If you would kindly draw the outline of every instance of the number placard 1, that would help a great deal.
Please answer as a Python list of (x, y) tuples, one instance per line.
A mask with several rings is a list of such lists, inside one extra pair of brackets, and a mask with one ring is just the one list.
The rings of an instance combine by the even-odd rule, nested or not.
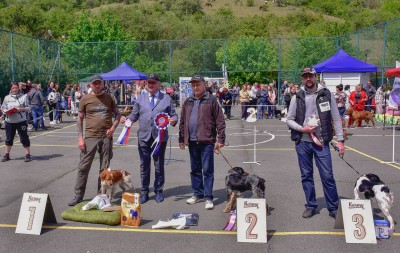
[(371, 205), (370, 200), (359, 200), (341, 199), (340, 205), (335, 223), (335, 228), (342, 229), (344, 228), (345, 232), (346, 243), (376, 243), (376, 236)]
[(50, 223), (57, 223), (53, 208), (48, 194), (28, 193), (24, 193), (23, 197), (16, 229), (15, 233), (40, 235), (43, 223), (43, 222)]
[(253, 199), (237, 198), (237, 242), (246, 242), (267, 243), (267, 237), (266, 204), (265, 199)]

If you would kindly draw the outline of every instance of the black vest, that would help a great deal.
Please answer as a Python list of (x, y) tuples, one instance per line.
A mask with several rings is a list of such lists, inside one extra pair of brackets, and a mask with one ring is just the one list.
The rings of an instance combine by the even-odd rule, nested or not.
[[(316, 99), (317, 109), (320, 121), (321, 127), (321, 132), (322, 138), (325, 144), (329, 143), (333, 138), (333, 130), (332, 123), (331, 110), (326, 110), (328, 111), (321, 112), (321, 105), (323, 108), (323, 104), (328, 102), (331, 108), (331, 92), (326, 88), (324, 88), (318, 91)], [(306, 107), (305, 104), (305, 90), (301, 90), (296, 93), (296, 113), (295, 122), (299, 124), (299, 125), (303, 125), (305, 118)], [(298, 131), (291, 129), (291, 139), (294, 141), (300, 141), (302, 133)]]

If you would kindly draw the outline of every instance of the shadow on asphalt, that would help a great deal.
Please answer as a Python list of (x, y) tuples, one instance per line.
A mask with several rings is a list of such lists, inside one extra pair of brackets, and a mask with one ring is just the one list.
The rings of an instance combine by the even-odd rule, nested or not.
[[(51, 155), (36, 156), (32, 156), (32, 159), (35, 160), (48, 160), (59, 157), (63, 157), (65, 155), (61, 154), (49, 154)], [(20, 158), (23, 159), (25, 158)]]

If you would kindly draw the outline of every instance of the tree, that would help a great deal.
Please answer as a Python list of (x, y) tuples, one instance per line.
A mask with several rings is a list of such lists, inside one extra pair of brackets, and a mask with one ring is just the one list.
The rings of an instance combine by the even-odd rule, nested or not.
[(272, 45), (271, 41), (267, 39), (241, 39), (239, 40), (231, 40), (227, 42), (226, 46), (219, 49), (216, 54), (217, 61), (220, 65), (225, 63), (229, 76), (229, 80), (233, 82), (257, 82), (265, 80), (267, 72), (274, 72), (278, 69), (277, 62), (277, 50), (276, 46)]

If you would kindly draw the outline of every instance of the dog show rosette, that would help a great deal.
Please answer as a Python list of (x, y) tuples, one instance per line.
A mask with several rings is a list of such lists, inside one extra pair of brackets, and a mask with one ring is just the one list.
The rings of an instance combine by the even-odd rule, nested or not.
[(155, 147), (152, 153), (152, 155), (153, 155), (157, 154), (159, 150), (164, 139), (165, 133), (170, 123), (169, 122), (169, 115), (166, 113), (162, 112), (158, 114), (157, 114), (154, 120), (155, 126), (157, 127), (158, 131), (158, 136), (154, 142), (153, 141), (152, 148), (155, 144)]
[(132, 121), (130, 119), (126, 119), (124, 127), (122, 131), (117, 140), (116, 145), (125, 145), (129, 142), (128, 141), (130, 134), (130, 130), (132, 125)]

